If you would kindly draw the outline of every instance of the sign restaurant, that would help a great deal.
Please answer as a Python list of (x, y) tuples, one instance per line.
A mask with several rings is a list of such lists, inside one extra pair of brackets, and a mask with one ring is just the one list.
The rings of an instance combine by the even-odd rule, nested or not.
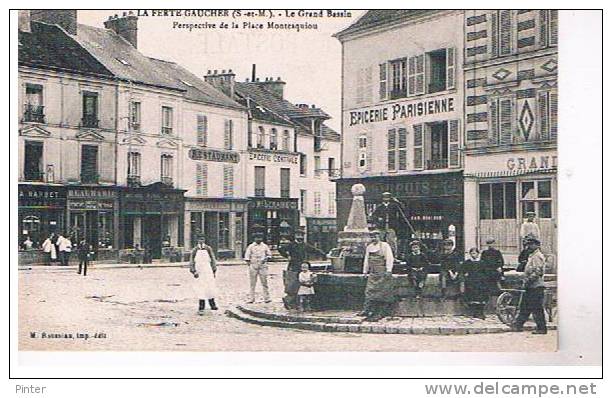
[(237, 152), (223, 151), (211, 149), (195, 148), (191, 148), (188, 152), (190, 159), (198, 161), (211, 161), (216, 162), (235, 163), (239, 163), (240, 157)]
[(380, 107), (350, 112), (350, 122), (349, 126), (361, 125), (386, 121), (394, 121), (400, 119), (405, 119), (455, 111), (454, 97), (445, 97), (420, 101), (406, 102), (401, 102)]

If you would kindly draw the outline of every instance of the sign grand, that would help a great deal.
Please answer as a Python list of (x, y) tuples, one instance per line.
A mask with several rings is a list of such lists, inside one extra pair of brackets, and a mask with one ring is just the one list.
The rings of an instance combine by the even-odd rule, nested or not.
[(441, 113), (454, 112), (454, 97), (447, 97), (445, 98), (440, 98), (420, 101), (397, 103), (375, 108), (350, 112), (350, 122), (349, 126), (359, 125), (387, 121), (394, 121), (399, 119), (403, 119), (426, 116)]

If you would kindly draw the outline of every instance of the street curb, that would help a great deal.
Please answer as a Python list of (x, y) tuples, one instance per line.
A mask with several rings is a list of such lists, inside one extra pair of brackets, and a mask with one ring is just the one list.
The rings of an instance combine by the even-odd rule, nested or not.
[[(100, 270), (107, 269), (140, 269), (171, 268), (185, 268), (189, 266), (189, 262), (181, 262), (177, 263), (144, 264), (95, 264), (89, 264), (87, 268)], [(40, 264), (29, 264), (27, 265), (19, 265), (17, 270), (33, 270), (38, 269), (71, 271), (77, 269), (79, 265), (71, 265), (67, 267), (61, 266), (51, 266)], [(218, 266), (242, 266), (247, 264), (245, 263), (231, 262), (233, 263), (217, 263)]]
[[(239, 306), (224, 311), (226, 315), (232, 318), (249, 323), (264, 326), (315, 331), (343, 333), (401, 334), (428, 335), (445, 336), (456, 335), (506, 333), (513, 332), (508, 326), (485, 327), (447, 327), (427, 326), (421, 327), (393, 325), (331, 322), (331, 320), (339, 320), (343, 318), (333, 317), (303, 317), (261, 312)], [(527, 325), (523, 330), (528, 331), (535, 330), (535, 326)], [(557, 330), (557, 325), (549, 325), (548, 330)], [(322, 319), (320, 322), (315, 319)]]

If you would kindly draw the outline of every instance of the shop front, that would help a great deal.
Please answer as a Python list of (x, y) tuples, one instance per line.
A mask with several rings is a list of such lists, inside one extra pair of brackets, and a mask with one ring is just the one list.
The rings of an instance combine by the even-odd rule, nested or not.
[(337, 233), (336, 218), (306, 218), (306, 235), (307, 241), (309, 244), (314, 246), (326, 253), (327, 253), (333, 248), (337, 246)]
[(39, 249), (46, 238), (52, 233), (65, 233), (66, 191), (66, 187), (57, 185), (27, 184), (19, 184), (18, 189), (18, 210), (19, 232), (19, 242), (20, 248), (24, 247), (23, 243), (29, 238), (32, 243), (32, 249)]
[(204, 233), (208, 244), (214, 249), (218, 258), (241, 258), (246, 246), (246, 219), (248, 211), (248, 201), (244, 199), (202, 199), (186, 198), (185, 207), (185, 221), (186, 248), (193, 248), (197, 242), (197, 238), (200, 233)]
[(465, 187), (466, 202), (471, 204), (465, 208), (466, 244), (483, 247), (487, 238), (495, 238), (499, 249), (505, 254), (518, 255), (521, 249), (520, 240), (520, 228), (528, 212), (533, 212), (541, 233), (540, 238), (543, 252), (548, 255), (557, 253), (557, 215), (557, 154), (555, 149), (545, 150), (512, 152), (466, 156)]
[(253, 239), (253, 234), (258, 232), (263, 233), (265, 242), (269, 244), (272, 248), (276, 248), (282, 239), (287, 239), (292, 235), (294, 230), (299, 227), (299, 212), (298, 199), (290, 198), (263, 198), (253, 197), (249, 199), (248, 226), (248, 238), (250, 243)]
[[(351, 187), (355, 184), (360, 183), (364, 185), (366, 190), (364, 196), (367, 214), (369, 222), (376, 207), (381, 204), (383, 192), (390, 192), (403, 206), (405, 214), (414, 230), (406, 228), (402, 231), (396, 231), (401, 243), (413, 239), (419, 239), (431, 249), (438, 249), (445, 238), (453, 238), (459, 251), (464, 251), (463, 222), (463, 179), (462, 172), (447, 172), (445, 173), (409, 175), (386, 177), (372, 177), (337, 180), (338, 229), (342, 230), (346, 224), (352, 200)], [(405, 248), (400, 248), (400, 252), (405, 252)]]
[(93, 247), (97, 260), (112, 259), (116, 258), (117, 242), (118, 238), (116, 228), (118, 224), (118, 195), (115, 187), (69, 186), (67, 190), (67, 211), (70, 231), (76, 244), (83, 239)]
[(122, 187), (119, 194), (120, 210), (120, 248), (125, 249), (144, 249), (154, 259), (162, 258), (162, 247), (165, 253), (171, 249), (182, 253), (183, 247), (183, 223), (185, 205), (184, 198), (184, 190), (170, 188), (160, 183), (155, 183), (150, 185), (141, 187)]

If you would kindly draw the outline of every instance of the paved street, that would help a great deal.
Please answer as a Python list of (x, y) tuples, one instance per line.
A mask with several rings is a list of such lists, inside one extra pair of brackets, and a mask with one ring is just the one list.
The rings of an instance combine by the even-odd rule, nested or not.
[[(248, 324), (225, 316), (224, 309), (244, 301), (248, 285), (246, 266), (220, 266), (218, 273), (218, 285), (222, 296), (217, 299), (221, 311), (210, 312), (203, 316), (196, 316), (197, 299), (191, 287), (193, 279), (186, 268), (124, 269), (111, 268), (99, 269), (93, 267), (85, 278), (72, 271), (43, 267), (19, 271), (19, 350), (144, 350), (251, 351), (527, 351), (555, 351), (557, 332), (551, 332), (545, 336), (534, 336), (527, 332), (521, 333), (451, 336), (385, 335), (347, 333), (332, 333), (279, 329)], [(272, 296), (279, 301), (282, 294), (282, 270), (285, 264), (272, 264), (270, 279)], [(41, 338), (42, 333), (57, 335), (52, 338)], [(77, 333), (90, 335), (87, 340)], [(101, 338), (93, 338), (96, 333), (103, 334)], [(30, 337), (33, 331), (37, 337)]]

